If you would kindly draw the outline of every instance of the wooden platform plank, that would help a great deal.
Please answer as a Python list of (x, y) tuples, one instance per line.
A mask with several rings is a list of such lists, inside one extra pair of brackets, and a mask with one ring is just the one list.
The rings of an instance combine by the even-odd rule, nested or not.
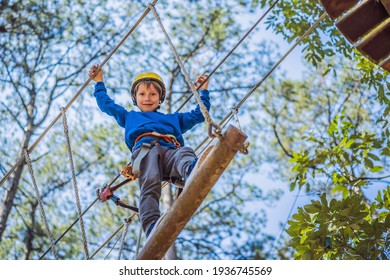
[(390, 54), (388, 57), (381, 61), (382, 62), (378, 65), (381, 67), (389, 72), (390, 72)]
[(333, 20), (337, 18), (350, 9), (360, 1), (358, 0), (320, 0), (325, 9), (328, 14)]
[(378, 28), (371, 33), (360, 42), (356, 46), (357, 49), (361, 51), (365, 55), (366, 55), (371, 59), (377, 64), (384, 59), (387, 58), (390, 53), (390, 18), (385, 22)]
[(382, 4), (376, 0), (367, 0), (360, 3), (356, 6), (347, 14), (340, 18), (336, 23), (336, 25), (343, 34), (351, 43), (355, 43), (361, 38), (389, 17), (388, 13)]

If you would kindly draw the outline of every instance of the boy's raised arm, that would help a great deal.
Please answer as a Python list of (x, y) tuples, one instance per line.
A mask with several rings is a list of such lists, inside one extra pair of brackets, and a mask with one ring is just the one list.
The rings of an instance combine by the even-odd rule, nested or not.
[(104, 84), (103, 71), (98, 65), (93, 65), (89, 71), (89, 77), (96, 82), (94, 94), (98, 105), (101, 111), (115, 118), (117, 122), (121, 127), (125, 127), (126, 121), (126, 117), (127, 111), (121, 106), (115, 103), (107, 94), (106, 88)]

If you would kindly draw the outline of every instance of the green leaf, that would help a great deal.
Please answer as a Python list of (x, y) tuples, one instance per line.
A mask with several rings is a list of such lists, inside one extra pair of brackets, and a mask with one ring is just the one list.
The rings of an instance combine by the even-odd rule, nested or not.
[(374, 160), (377, 161), (381, 160), (380, 159), (380, 158), (374, 154), (370, 153), (368, 153), (368, 156)]
[(356, 224), (351, 224), (348, 226), (354, 230), (359, 230), (360, 228), (360, 226)]
[(304, 244), (306, 240), (308, 237), (309, 236), (306, 235), (302, 236), (302, 237), (300, 241), (300, 244)]
[(345, 148), (349, 148), (353, 145), (351, 144), (354, 144), (355, 140), (354, 142), (354, 139), (350, 139), (345, 145)]
[(378, 172), (382, 171), (384, 167), (382, 166), (375, 166), (369, 169), (371, 170), (369, 171), (377, 173)]
[(304, 208), (307, 213), (314, 214), (318, 213), (320, 210), (321, 209), (311, 204), (307, 205), (305, 205)]
[(370, 169), (374, 167), (373, 163), (370, 159), (366, 158), (365, 157), (364, 162), (365, 166)]
[(346, 216), (346, 217), (350, 216), (350, 209), (348, 208), (341, 210), (340, 213), (342, 216)]
[(384, 222), (385, 227), (390, 228), (390, 214), (389, 212)]
[(311, 260), (313, 259), (313, 255), (311, 251), (309, 249), (308, 251), (304, 251), (306, 252), (302, 255), (302, 260)]
[(303, 215), (299, 214), (293, 214), (292, 217), (293, 219), (298, 221), (303, 222), (305, 220)]

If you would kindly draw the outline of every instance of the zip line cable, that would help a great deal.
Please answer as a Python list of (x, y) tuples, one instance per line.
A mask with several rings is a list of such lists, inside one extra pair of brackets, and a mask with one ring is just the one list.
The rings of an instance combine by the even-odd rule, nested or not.
[(121, 238), (123, 234), (123, 231), (122, 231), (117, 238), (111, 248), (110, 251), (109, 251), (104, 259), (105, 260), (107, 260), (111, 253), (115, 247), (117, 243), (118, 243)]
[[(246, 38), (263, 19), (280, 0), (276, 0), (267, 10), (256, 22), (239, 41), (214, 69), (199, 86), (198, 89), (207, 81), (226, 60), (234, 51)], [(117, 45), (110, 53), (106, 59), (100, 64), (100, 68), (107, 63), (107, 62), (111, 57), (124, 42), (146, 16), (150, 11), (150, 7), (156, 4), (158, 0), (154, 0), (147, 8), (131, 29), (122, 39)], [(59, 114), (32, 145), (28, 150), (29, 153), (31, 153), (48, 132), (51, 129), (61, 116), (61, 114)], [(65, 107), (65, 113), (78, 97), (84, 90), (92, 79), (90, 77), (72, 99)], [(0, 188), (4, 183), (15, 170), (19, 165), (23, 163), (24, 158), (21, 158), (7, 173), (0, 181)], [(181, 110), (186, 103), (192, 98), (192, 94), (179, 108), (177, 111)]]
[[(271, 69), (245, 96), (234, 108), (236, 110), (242, 106), (242, 105), (253, 93), (272, 73), (283, 61), (296, 47), (299, 43), (303, 41), (303, 39), (307, 37), (320, 22), (321, 21), (325, 18), (326, 14), (327, 13), (323, 13), (319, 19), (301, 36), (298, 40), (286, 53)], [(227, 123), (233, 116), (233, 114), (231, 110), (220, 123), (220, 126)], [(201, 143), (197, 148), (197, 149), (201, 147), (209, 138), (207, 136)], [(112, 183), (116, 181), (117, 178), (119, 178), (120, 174), (116, 176), (116, 177), (112, 182)], [(119, 231), (123, 226), (122, 224), (119, 229), (117, 229), (116, 233), (120, 232)], [(106, 244), (110, 241), (106, 241), (99, 250)], [(96, 252), (89, 258), (92, 258), (98, 252)], [(97, 199), (92, 203), (94, 204), (99, 199)], [(116, 234), (115, 234), (110, 238), (112, 239)], [(209, 145), (212, 142), (210, 141)], [(71, 227), (75, 224), (76, 223), (74, 223)], [(163, 185), (166, 186), (167, 184)]]
[[(301, 43), (326, 16), (326, 12), (324, 12), (316, 22), (302, 35), (292, 47), (288, 50), (284, 56), (280, 58), (280, 59), (259, 82), (258, 82), (234, 108), (238, 110), (243, 104), (254, 92), (272, 73), (284, 60), (296, 47), (299, 43)], [(232, 111), (230, 111), (221, 122), (223, 122), (228, 118), (233, 115)]]
[(123, 228), (121, 243), (120, 248), (119, 250), (117, 259), (120, 260), (122, 255), (122, 252), (124, 247), (126, 236), (128, 231), (129, 225), (130, 224), (132, 220), (128, 221), (130, 220), (125, 219), (124, 222), (124, 230)]
[[(122, 225), (107, 239), (95, 252), (91, 255), (89, 259), (92, 259), (104, 246), (116, 236), (116, 234), (118, 234), (125, 225), (123, 222)], [(131, 216), (127, 218), (127, 221), (131, 221), (131, 219), (137, 214), (132, 214)]]

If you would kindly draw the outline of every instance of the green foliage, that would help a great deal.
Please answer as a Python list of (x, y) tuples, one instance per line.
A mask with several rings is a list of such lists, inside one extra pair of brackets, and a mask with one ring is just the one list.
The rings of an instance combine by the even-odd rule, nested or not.
[(388, 154), (389, 141), (388, 137), (389, 129), (387, 128), (378, 135), (366, 131), (356, 130), (356, 127), (343, 115), (337, 115), (333, 120), (327, 130), (327, 137), (315, 137), (312, 133), (307, 136), (303, 136), (302, 139), (313, 144), (313, 148), (305, 150), (299, 153), (293, 153), (290, 162), (294, 163), (293, 171), (296, 175), (291, 184), (291, 190), (297, 186), (301, 187), (306, 186), (306, 190), (310, 190), (310, 184), (308, 184), (308, 176), (314, 177), (324, 175), (332, 179), (332, 183), (334, 187), (333, 192), (342, 191), (345, 198), (348, 194), (348, 188), (367, 186), (369, 179), (366, 177), (367, 173), (380, 173), (384, 167), (379, 156)]
[[(308, 196), (319, 193), (325, 193), (330, 201), (342, 201), (348, 210), (342, 209), (344, 214), (348, 212), (353, 213), (359, 209), (375, 229), (376, 233), (361, 233), (360, 240), (361, 244), (369, 243), (375, 234), (382, 236), (376, 245), (376, 253), (370, 252), (364, 255), (342, 254), (329, 256), (324, 248), (338, 243), (342, 246), (356, 242), (351, 235), (347, 235), (341, 244), (340, 235), (336, 241), (330, 236), (326, 218), (330, 219), (330, 212), (326, 209), (315, 217), (311, 215), (314, 210), (320, 212), (319, 204), (325, 205), (322, 201), (306, 205), (293, 215), (288, 232), (292, 239), (286, 242), (286, 248), (293, 248), (297, 258), (322, 259), (332, 258), (343, 259), (354, 258), (385, 259), (384, 250), (387, 246), (386, 227), (382, 224), (386, 220), (381, 216), (385, 216), (390, 212), (384, 207), (376, 209), (366, 194), (379, 184), (388, 184), (385, 179), (389, 177), (389, 135), (387, 107), (379, 102), (373, 85), (362, 83), (365, 74), (344, 65), (351, 64), (343, 57), (339, 57), (339, 63), (334, 63), (333, 59), (323, 60), (317, 68), (309, 67), (302, 81), (270, 80), (261, 91), (253, 105), (253, 111), (261, 104), (265, 113), (252, 119), (253, 130), (263, 132), (258, 135), (261, 152), (267, 160), (275, 165), (271, 175), (277, 178), (289, 178), (291, 190), (301, 188), (306, 191)], [(376, 211), (381, 212), (380, 227), (374, 219)], [(355, 228), (355, 217), (351, 215), (349, 223)], [(376, 80), (377, 84), (387, 87), (385, 80)], [(330, 64), (333, 71), (327, 71)], [(367, 216), (373, 215), (371, 221)], [(384, 197), (389, 195), (383, 192)]]
[(322, 194), (320, 200), (312, 200), (310, 204), (298, 209), (298, 212), (292, 216), (292, 220), (288, 222), (290, 226), (286, 231), (292, 238), (292, 245), (296, 251), (294, 259), (364, 259), (368, 260), (377, 259), (386, 259), (385, 250), (390, 246), (390, 237), (389, 233), (390, 223), (390, 186), (385, 191), (379, 192), (375, 201), (369, 207), (361, 202), (365, 199), (362, 196), (352, 192), (345, 198), (341, 200), (332, 199), (328, 201), (325, 194)]

